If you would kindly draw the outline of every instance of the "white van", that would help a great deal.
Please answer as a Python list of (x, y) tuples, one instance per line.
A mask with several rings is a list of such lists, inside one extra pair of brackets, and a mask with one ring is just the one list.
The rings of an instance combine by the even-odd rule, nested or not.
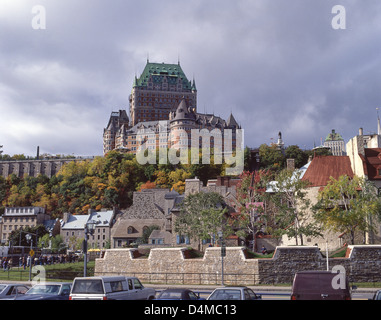
[(138, 278), (134, 277), (114, 276), (100, 276), (96, 277), (78, 277), (74, 279), (70, 295), (69, 300), (150, 300), (155, 298), (155, 290), (150, 288), (145, 288), (141, 283)]

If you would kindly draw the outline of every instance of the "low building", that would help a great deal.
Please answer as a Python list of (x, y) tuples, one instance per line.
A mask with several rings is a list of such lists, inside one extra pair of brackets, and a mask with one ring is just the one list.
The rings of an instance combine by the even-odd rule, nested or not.
[(89, 210), (89, 214), (85, 215), (74, 215), (70, 213), (64, 213), (64, 217), (61, 221), (61, 236), (68, 249), (74, 250), (80, 246), (85, 237), (85, 227), (89, 220), (93, 220), (97, 222), (94, 234), (88, 236), (88, 249), (93, 248), (104, 249), (110, 247), (111, 229), (113, 225), (116, 212), (115, 210), (101, 211), (98, 212), (93, 210)]
[(149, 245), (170, 246), (198, 245), (198, 243), (193, 244), (191, 239), (185, 237), (181, 237), (174, 232), (174, 224), (176, 217), (180, 212), (180, 206), (184, 199), (188, 194), (202, 192), (216, 192), (227, 198), (235, 194), (235, 189), (238, 179), (232, 179), (229, 177), (219, 177), (214, 180), (209, 180), (206, 186), (197, 178), (191, 179), (187, 179), (185, 183), (185, 195), (180, 195), (177, 191), (166, 189), (149, 189), (138, 192), (134, 192), (132, 206), (123, 212), (114, 225), (112, 232), (112, 248), (120, 248), (138, 244), (143, 235), (144, 230), (156, 225), (158, 229), (152, 232), (149, 238)]
[(50, 220), (50, 216), (45, 213), (45, 208), (41, 207), (7, 207), (2, 217), (2, 229), (1, 242), (6, 244), (12, 231), (20, 229), (27, 227), (35, 227), (38, 225), (43, 224), (47, 221)]

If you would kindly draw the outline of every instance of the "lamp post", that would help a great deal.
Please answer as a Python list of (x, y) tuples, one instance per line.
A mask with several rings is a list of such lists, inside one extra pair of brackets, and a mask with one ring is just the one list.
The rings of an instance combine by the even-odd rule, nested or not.
[(31, 246), (30, 247), (29, 258), (30, 256), (29, 265), (29, 281), (31, 281), (32, 265), (32, 258), (34, 254), (33, 249), (33, 241), (32, 237), (29, 233), (25, 236), (28, 242), (30, 242)]
[(89, 220), (86, 224), (85, 226), (84, 233), (85, 233), (83, 246), (84, 258), (84, 277), (88, 276), (87, 275), (87, 257), (88, 239), (88, 235), (90, 235), (94, 234), (95, 228), (97, 224), (97, 222), (93, 220)]
[(221, 246), (221, 279), (221, 283), (223, 287), (224, 285), (224, 258), (226, 255), (226, 248), (225, 244), (223, 240), (223, 235), (222, 231), (219, 231), (218, 234), (220, 240)]

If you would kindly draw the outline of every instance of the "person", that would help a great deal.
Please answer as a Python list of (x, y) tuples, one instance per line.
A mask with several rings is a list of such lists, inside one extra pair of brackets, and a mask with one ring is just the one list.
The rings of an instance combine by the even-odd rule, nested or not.
[(263, 245), (261, 251), (263, 255), (266, 254), (267, 254), (267, 250)]

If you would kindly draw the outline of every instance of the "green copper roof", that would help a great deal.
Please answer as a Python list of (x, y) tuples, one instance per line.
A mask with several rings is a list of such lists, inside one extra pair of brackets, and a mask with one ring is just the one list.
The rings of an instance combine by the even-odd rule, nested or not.
[(133, 86), (135, 87), (138, 86), (140, 87), (147, 86), (150, 76), (152, 76), (153, 83), (161, 83), (166, 77), (168, 84), (176, 84), (179, 78), (181, 79), (184, 90), (190, 90), (195, 89), (195, 83), (192, 84), (187, 78), (179, 64), (152, 63), (148, 62), (147, 63), (143, 72), (139, 78), (135, 78)]
[(335, 132), (335, 130), (331, 130), (333, 131), (326, 137), (325, 141), (342, 141), (344, 140), (341, 135)]

